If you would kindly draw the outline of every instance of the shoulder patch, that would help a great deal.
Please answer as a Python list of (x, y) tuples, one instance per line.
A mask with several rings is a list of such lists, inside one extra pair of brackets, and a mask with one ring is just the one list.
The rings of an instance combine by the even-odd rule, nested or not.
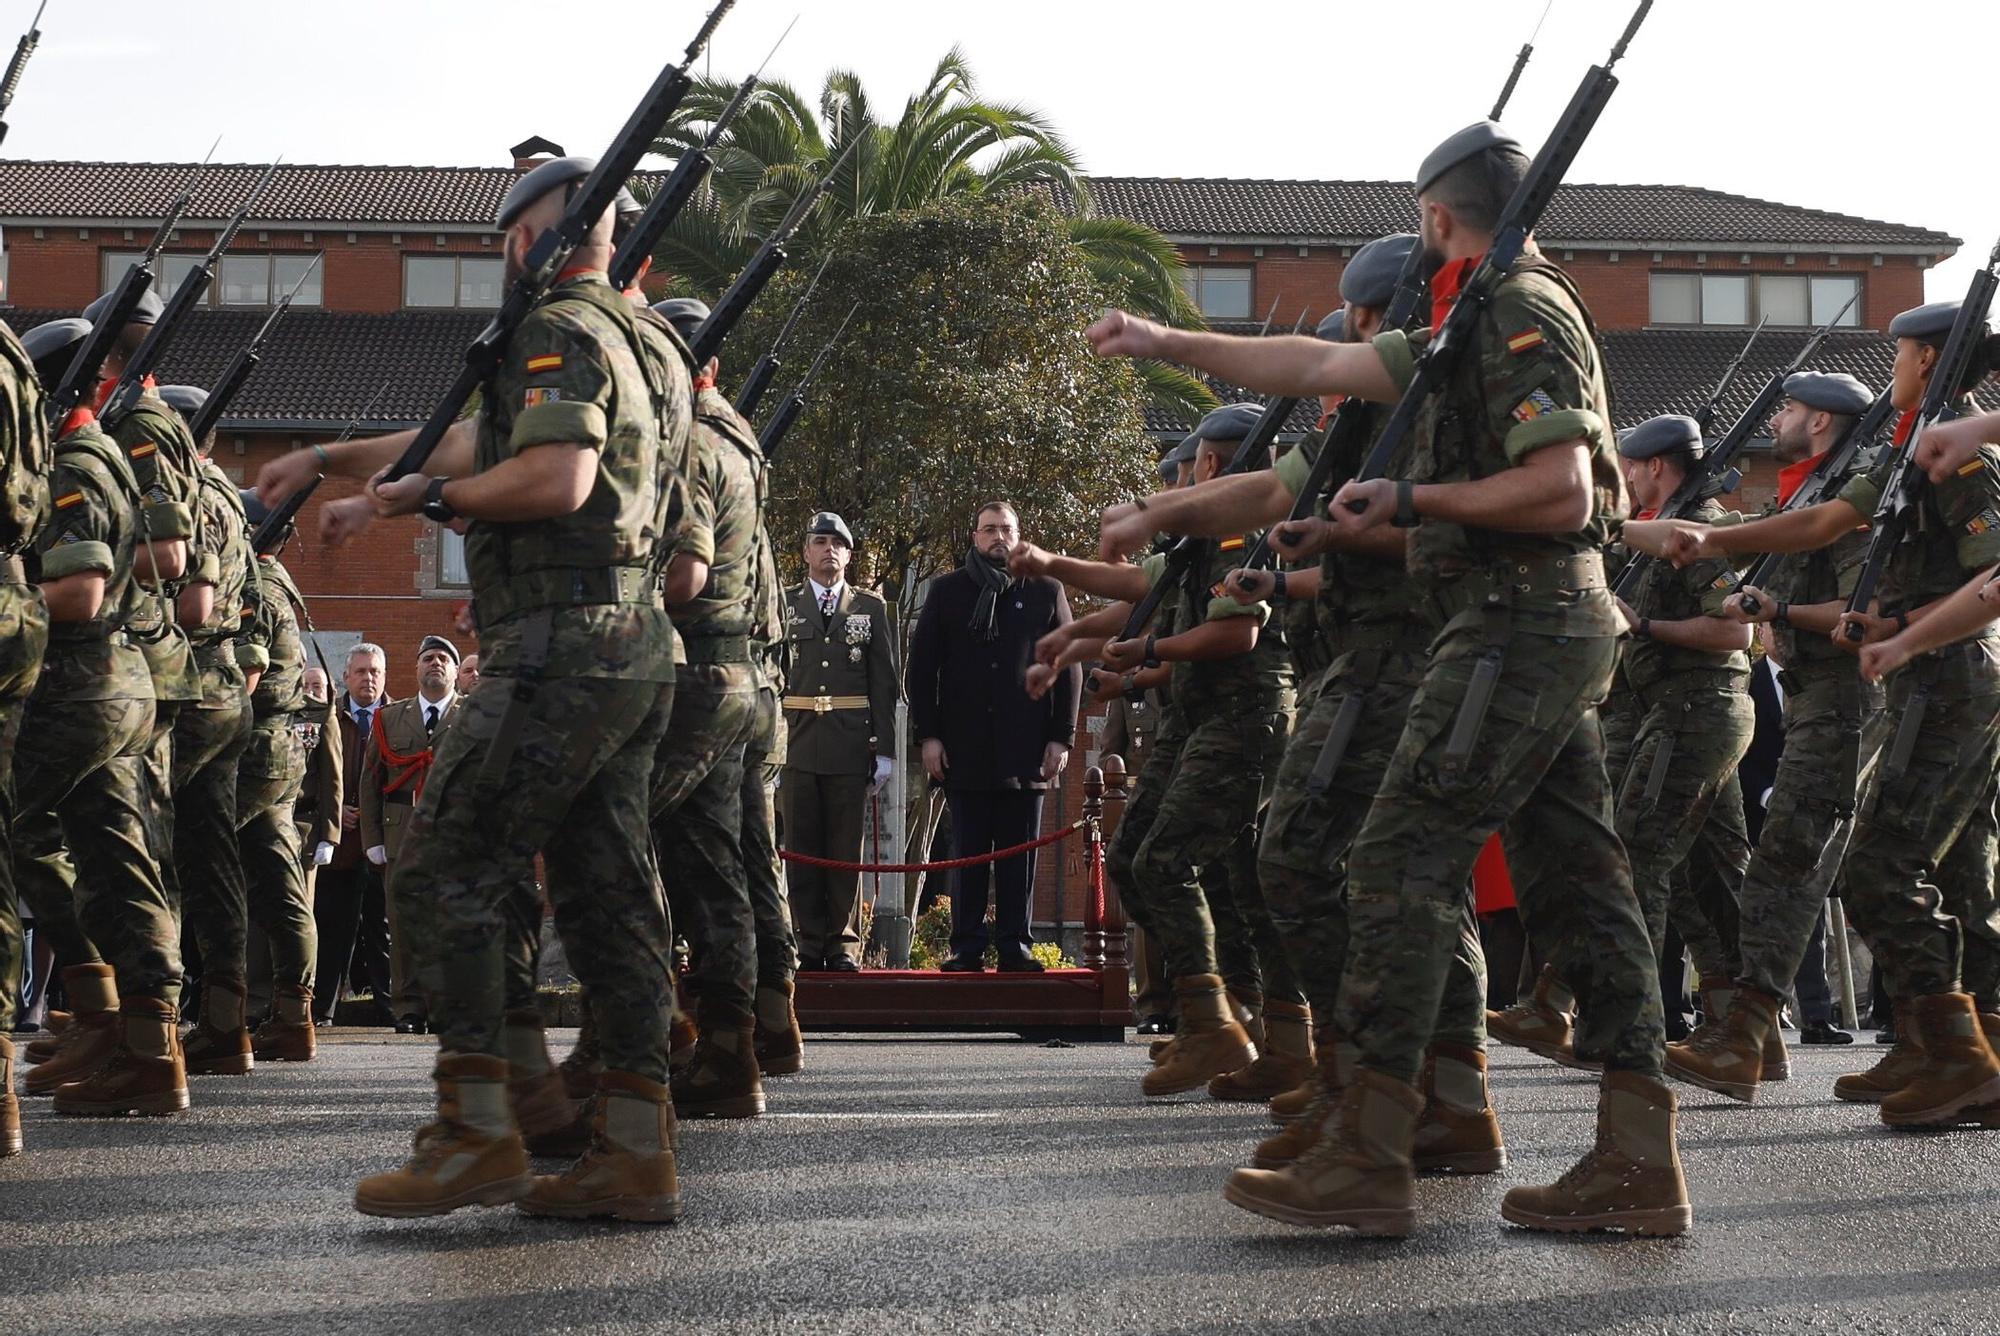
[(151, 456), (157, 452), (157, 444), (149, 441), (133, 446), (129, 452), (130, 457), (137, 459)]
[(1545, 341), (1540, 329), (1531, 329), (1507, 338), (1507, 347), (1514, 355), (1525, 353), (1541, 345)]
[(541, 355), (529, 358), (525, 364), (525, 370), (531, 373), (536, 373), (557, 370), (563, 366), (563, 355), (559, 353)]
[(560, 401), (562, 397), (560, 389), (553, 387), (537, 387), (525, 389), (523, 408), (530, 408), (538, 405)]
[(66, 509), (82, 503), (85, 498), (82, 492), (78, 491), (67, 494), (58, 498), (55, 502), (55, 506), (59, 509)]
[(2000, 512), (1993, 507), (1987, 507), (1971, 518), (1965, 525), (1966, 531), (1973, 535), (1979, 535), (2000, 526)]
[(1245, 546), (1245, 538), (1239, 535), (1221, 540), (1218, 544), (1218, 551), (1225, 552), (1240, 550)]
[(1958, 468), (1957, 472), (1958, 476), (1970, 476), (1983, 470), (1986, 466), (1984, 459), (1976, 455), (1964, 465)]
[(1536, 389), (1513, 410), (1511, 416), (1516, 420), (1523, 423), (1531, 421), (1546, 413), (1553, 412), (1557, 407), (1552, 397), (1542, 390)]

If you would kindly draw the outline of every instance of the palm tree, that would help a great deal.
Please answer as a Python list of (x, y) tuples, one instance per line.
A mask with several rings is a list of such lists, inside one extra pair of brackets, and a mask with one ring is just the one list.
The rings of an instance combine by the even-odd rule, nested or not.
[[(956, 47), (941, 59), (923, 90), (910, 98), (893, 124), (877, 119), (859, 78), (850, 71), (832, 70), (824, 81), (816, 110), (782, 80), (762, 83), (711, 152), (716, 164), (698, 205), (685, 210), (655, 252), (655, 263), (687, 291), (714, 296), (746, 265), (760, 238), (803, 192), (853, 149), (819, 205), (801, 227), (792, 248), (803, 257), (821, 252), (844, 225), (857, 218), (916, 207), (947, 196), (1039, 193), (1066, 212), (1071, 237), (1100, 283), (1136, 311), (1177, 326), (1200, 327), (1202, 320), (1183, 286), (1181, 261), (1170, 240), (1142, 224), (1093, 214), (1088, 186), (1074, 153), (1042, 114), (1015, 104), (982, 100), (964, 55)], [(699, 144), (736, 91), (728, 80), (700, 78), (655, 144), (656, 152), (675, 158)], [(1217, 402), (1202, 380), (1164, 363), (1141, 363), (1137, 369), (1155, 405), (1196, 417)]]

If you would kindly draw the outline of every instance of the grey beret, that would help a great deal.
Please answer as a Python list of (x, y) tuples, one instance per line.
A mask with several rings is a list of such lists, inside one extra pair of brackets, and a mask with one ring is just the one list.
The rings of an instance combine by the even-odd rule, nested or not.
[(1677, 452), (1685, 452), (1699, 459), (1703, 448), (1700, 426), (1690, 417), (1679, 415), (1662, 415), (1648, 420), (1621, 434), (1618, 440), (1618, 453), (1624, 458), (1641, 461)]
[(270, 513), (268, 508), (259, 497), (257, 490), (251, 487), (239, 488), (239, 496), (248, 521), (252, 525), (261, 525)]
[(1263, 406), (1255, 403), (1236, 403), (1214, 410), (1202, 419), (1194, 433), (1197, 438), (1216, 441), (1239, 441), (1248, 436), (1263, 414)]
[(455, 664), (460, 661), (460, 654), (454, 643), (442, 636), (433, 634), (425, 636), (420, 644), (418, 652), (419, 657), (433, 650), (442, 650), (448, 654)]
[(710, 317), (710, 306), (697, 298), (667, 298), (654, 304), (651, 309), (675, 328), (684, 340), (691, 340), (697, 328)]
[(827, 534), (839, 537), (850, 549), (854, 547), (854, 539), (846, 523), (838, 514), (831, 512), (820, 512), (815, 514), (808, 526), (807, 535)]
[(1381, 309), (1388, 305), (1410, 254), (1419, 243), (1416, 234), (1398, 233), (1379, 238), (1362, 247), (1352, 258), (1340, 277), (1340, 294), (1346, 304)]
[(1903, 312), (1892, 319), (1887, 332), (1893, 337), (1916, 339), (1922, 341), (1941, 343), (1947, 338), (1956, 320), (1961, 301), (1947, 301), (1923, 305)]
[(1172, 457), (1172, 451), (1162, 456), (1157, 466), (1158, 475), (1160, 480), (1163, 484), (1172, 484), (1178, 476), (1178, 466)]
[(1873, 394), (1863, 382), (1848, 374), (1801, 371), (1787, 377), (1783, 384), (1783, 393), (1813, 409), (1847, 415), (1859, 415), (1865, 412), (1873, 402)]
[(1347, 342), (1345, 307), (1335, 310), (1320, 320), (1315, 328), (1315, 336), (1325, 341), (1337, 343)]
[(169, 385), (158, 387), (158, 396), (184, 418), (191, 419), (203, 406), (208, 398), (208, 392), (200, 387), (188, 385)]
[(20, 336), (20, 342), (31, 360), (37, 363), (71, 352), (88, 337), (93, 327), (91, 322), (81, 318), (72, 317), (50, 321), (34, 327)]
[(1200, 434), (1190, 432), (1161, 461), (1163, 466), (1170, 465), (1177, 471), (1180, 465), (1190, 463), (1194, 460), (1201, 440)]
[(507, 191), (500, 205), (496, 218), (496, 229), (505, 231), (533, 203), (553, 190), (584, 179), (596, 166), (596, 159), (588, 156), (568, 156), (554, 159), (536, 166), (519, 177)]
[(1460, 163), (1490, 149), (1507, 148), (1522, 150), (1521, 143), (1496, 122), (1483, 119), (1449, 136), (1424, 158), (1418, 170), (1415, 186), (1416, 192), (1421, 194), (1441, 176)]
[[(153, 287), (149, 286), (142, 296), (128, 323), (148, 325), (156, 323), (164, 311), (164, 302)], [(105, 293), (84, 308), (82, 318), (94, 324), (100, 320), (110, 305), (113, 293)]]

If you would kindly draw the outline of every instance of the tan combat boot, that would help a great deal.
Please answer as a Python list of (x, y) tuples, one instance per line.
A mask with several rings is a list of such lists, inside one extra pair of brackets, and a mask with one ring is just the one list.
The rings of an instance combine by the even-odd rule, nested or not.
[(1925, 1038), (1922, 1034), (1914, 1001), (1907, 999), (1897, 999), (1895, 1012), (1897, 1041), (1886, 1055), (1867, 1071), (1843, 1075), (1835, 1083), (1833, 1092), (1837, 1098), (1852, 1102), (1879, 1103), (1902, 1089), (1915, 1079), (1925, 1062)]
[(31, 1064), (45, 1061), (54, 1056), (62, 1035), (69, 1027), (73, 1018), (70, 1012), (51, 1008), (46, 1014), (43, 1025), (49, 1037), (32, 1040), (17, 1051), (18, 1060)]
[(72, 1010), (49, 1010), (44, 1025), (52, 1037), (29, 1042), (18, 1055), (30, 1064), (46, 1062), (60, 1052), (62, 1039), (79, 1013), (91, 1010), (116, 1012), (118, 1006), (114, 969), (106, 963), (67, 967), (61, 973), (64, 989)]
[(691, 1063), (672, 1076), (672, 1101), (681, 1116), (689, 1118), (743, 1119), (761, 1116), (765, 1112), (766, 1102), (754, 1048), (755, 1019), (752, 1015), (713, 1008), (702, 1029), (702, 1038)]
[(1918, 997), (1914, 1010), (1924, 1041), (1925, 1060), (1906, 1087), (1881, 1100), (1881, 1121), (1892, 1127), (1932, 1127), (1957, 1125), (1966, 1111), (2000, 1102), (2000, 1065), (1983, 1032), (1970, 994), (1956, 992)]
[[(1966, 1108), (1959, 1116), (1959, 1124), (1993, 1130), (2000, 1130), (2000, 1102)], [(2000, 1056), (2000, 1013), (1981, 1011), (1978, 1017), (1982, 1031), (1990, 1047)]]
[(1551, 966), (1545, 966), (1529, 996), (1500, 1012), (1488, 1011), (1486, 1015), (1487, 1028), (1492, 1038), (1530, 1051), (1566, 1066), (1581, 1066), (1574, 1052), (1573, 1018), (1575, 1010), (1574, 994)]
[(361, 1214), (397, 1218), (436, 1216), (470, 1205), (503, 1205), (522, 1198), (533, 1186), (526, 1151), (507, 1106), (507, 1060), (485, 1055), (441, 1055), (434, 1073), (438, 1096), (438, 1118), (415, 1133), (411, 1159), (399, 1170), (371, 1176), (358, 1183), (353, 1204)]
[(1303, 1115), (1320, 1090), (1320, 1070), (1327, 1058), (1327, 1046), (1338, 1041), (1338, 1030), (1331, 1023), (1316, 1025), (1313, 1031), (1315, 1063), (1305, 1080), (1291, 1090), (1273, 1097), (1270, 1103), (1270, 1116), (1273, 1123), (1282, 1127), (1288, 1125)]
[(795, 1074), (803, 1069), (803, 1040), (794, 1005), (795, 990), (792, 980), (780, 980), (774, 983), (760, 984), (756, 989), (754, 1007), (756, 1022), (754, 1045), (760, 1072), (765, 1077)]
[(122, 999), (119, 1016), (120, 1044), (87, 1076), (60, 1086), (54, 1093), (54, 1112), (71, 1115), (164, 1115), (186, 1110), (190, 1104), (177, 1025), (177, 1008), (161, 999), (141, 997)]
[(513, 1118), (530, 1156), (573, 1158), (584, 1153), (590, 1143), (590, 1102), (572, 1100), (548, 1053), (543, 1018), (538, 1009), (509, 1010), (503, 1019), (502, 1044), (508, 1063), (508, 1098)]
[(261, 1061), (307, 1062), (316, 1056), (316, 1037), (311, 1013), (312, 989), (302, 985), (280, 985), (274, 990), (272, 1014), (256, 1031), (253, 1037), (253, 1057)]
[(569, 1097), (588, 1105), (594, 1098), (598, 1074), (603, 1070), (590, 1008), (585, 1004), (577, 1037), (571, 1051), (557, 1068)]
[(1705, 1022), (1685, 1042), (1667, 1044), (1665, 1052), (1665, 1075), (1747, 1103), (1754, 1102), (1760, 1081), (1765, 1079), (1767, 1038), (1777, 1030), (1779, 999), (1752, 987), (1735, 990), (1726, 1019), (1712, 1026)]
[(690, 998), (685, 986), (677, 981), (675, 988), (675, 1004), (671, 1018), (669, 1034), (669, 1071), (680, 1071), (693, 1061), (701, 1035), (697, 1014), (697, 1006)]
[(64, 986), (73, 1008), (70, 1021), (56, 1039), (52, 1052), (24, 1076), (23, 1091), (30, 1096), (52, 1094), (60, 1085), (86, 1077), (116, 1049), (119, 1036), (119, 1006), (114, 970), (109, 965), (97, 964), (70, 967), (63, 971)]
[(13, 1087), (13, 1074), (15, 1062), (15, 1048), (10, 1038), (0, 1033), (0, 1158), (22, 1154), (23, 1144), (19, 1102)]
[(1218, 1076), (1208, 1083), (1207, 1092), (1212, 1099), (1235, 1102), (1266, 1102), (1300, 1087), (1314, 1070), (1309, 1008), (1301, 1004), (1273, 1000), (1267, 1004), (1264, 1017), (1265, 1043), (1258, 1045), (1260, 1055), (1246, 1067)]
[(187, 1070), (190, 1075), (244, 1075), (253, 1071), (254, 1061), (252, 1040), (245, 1022), (246, 989), (242, 983), (228, 980), (205, 980), (202, 985), (201, 1018), (184, 1040), (184, 1056)]
[(1243, 1209), (1291, 1224), (1324, 1227), (1346, 1227), (1368, 1236), (1405, 1237), (1414, 1225), (1414, 1174), (1411, 1156), (1412, 1134), (1424, 1101), (1419, 1091), (1393, 1078), (1363, 1068), (1341, 1093), (1319, 1141), (1290, 1167), (1275, 1170), (1237, 1169), (1223, 1188), (1225, 1199)]
[(678, 1218), (680, 1207), (675, 1156), (675, 1113), (668, 1087), (628, 1072), (608, 1070), (600, 1076), (589, 1146), (573, 1166), (560, 1175), (537, 1177), (530, 1192), (516, 1203), (517, 1209), (528, 1215), (568, 1218), (607, 1217), (629, 1221), (668, 1223)]
[(1649, 1237), (1672, 1237), (1687, 1231), (1693, 1218), (1675, 1142), (1675, 1096), (1663, 1081), (1633, 1071), (1608, 1071), (1601, 1082), (1595, 1147), (1549, 1187), (1513, 1187), (1504, 1197), (1500, 1212), (1507, 1221), (1526, 1228), (1558, 1232), (1609, 1231)]
[(1480, 1048), (1439, 1042), (1431, 1047), (1420, 1079), (1425, 1101), (1413, 1137), (1413, 1165), (1417, 1173), (1494, 1174), (1506, 1166), (1507, 1156), (1498, 1119), (1490, 1101), (1486, 1056)]
[[(1742, 991), (1741, 986), (1731, 981), (1712, 984), (1704, 983), (1701, 988), (1703, 1023), (1688, 1039), (1690, 1043), (1713, 1022), (1719, 1026), (1727, 1025)], [(1763, 1039), (1760, 1080), (1767, 1082), (1785, 1081), (1790, 1078), (1789, 1055), (1782, 1034), (1782, 1000)]]
[(1297, 1117), (1284, 1124), (1279, 1132), (1257, 1144), (1252, 1164), (1259, 1169), (1278, 1169), (1294, 1163), (1320, 1139), (1328, 1118), (1356, 1069), (1356, 1049), (1333, 1025), (1319, 1029), (1315, 1068), (1307, 1086), (1314, 1092)]
[(1175, 979), (1174, 986), (1182, 1008), (1175, 1040), (1156, 1067), (1142, 1080), (1142, 1092), (1149, 1097), (1179, 1094), (1206, 1085), (1212, 1078), (1252, 1063), (1258, 1055), (1241, 1024), (1233, 1016), (1221, 979), (1215, 975), (1201, 975)]

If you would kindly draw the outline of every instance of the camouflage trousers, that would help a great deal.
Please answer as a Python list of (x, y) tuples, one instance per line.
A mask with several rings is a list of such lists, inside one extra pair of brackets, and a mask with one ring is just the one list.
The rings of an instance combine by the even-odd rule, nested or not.
[(1748, 835), (1741, 782), (1733, 771), (1720, 787), (1683, 863), (1672, 878), (1665, 921), (1678, 933), (1699, 976), (1706, 981), (1725, 981), (1739, 977), (1742, 967), (1740, 898), (1745, 871), (1753, 854)]
[(35, 914), (38, 930), (49, 929), (59, 962), (65, 967), (106, 961), (115, 968), (121, 994), (177, 1002), (182, 974), (179, 935), (163, 875), (149, 848), (143, 780), (144, 756), (151, 742), (154, 702), (147, 700), (53, 702), (30, 700), (13, 757), (16, 800), (14, 867), (22, 895)]
[(240, 760), (237, 787), (237, 841), (244, 874), (248, 917), (268, 942), (273, 985), (310, 988), (315, 974), (317, 936), (309, 898), (298, 827), (292, 816), (306, 775), (306, 757), (287, 712), (254, 719), (250, 738)]
[(13, 758), (26, 703), (39, 676), (49, 625), (44, 602), (35, 586), (0, 580), (0, 1035), (12, 1031), (23, 971), (23, 934), (17, 906), (13, 845), (14, 805)]
[(1982, 1011), (2000, 1010), (2000, 907), (1995, 898), (1995, 859), (2000, 846), (1995, 819), (1996, 771), (2000, 769), (2000, 637), (1989, 636), (1923, 656), (1895, 676), (1879, 729), (1883, 751), (1847, 856), (1842, 893), (1852, 922), (1877, 956), (1892, 996), (1898, 1000), (1962, 990), (1972, 993)]
[[(1259, 849), (1259, 876), (1280, 936), (1288, 944), (1292, 964), (1316, 1018), (1330, 1022), (1336, 1013), (1349, 944), (1346, 868), (1349, 851), (1394, 755), (1411, 702), (1426, 666), (1425, 637), (1417, 636), (1343, 654), (1295, 728), (1283, 758)], [(1451, 957), (1434, 1034), (1439, 1041), (1484, 1046), (1485, 965), (1476, 934), (1469, 923)], [(1310, 780), (1336, 722), (1350, 698), (1359, 700), (1353, 731), (1324, 792), (1314, 795)]]
[(417, 958), (418, 977), (444, 1052), (502, 1057), (501, 1030), (510, 999), (510, 942), (519, 942), (518, 914), (526, 872), (538, 852), (544, 856), (557, 928), (575, 972), (590, 991), (591, 1016), (607, 1066), (664, 1082), (671, 985), (669, 970), (671, 936), (648, 826), (648, 794), (653, 762), (673, 704), (674, 684), (610, 678), (546, 678), (526, 704), (516, 743), (500, 772), (488, 779), (483, 772), (516, 685), (514, 678), (490, 674), (466, 697), (436, 744), (436, 756), (389, 878)]
[(776, 843), (776, 790), (787, 747), (780, 697), (774, 688), (759, 689), (755, 721), (746, 744), (741, 789), (741, 856), (755, 924), (758, 983), (768, 986), (791, 981), (796, 973), (797, 952), (782, 863)]
[(692, 953), (691, 981), (704, 1020), (721, 1026), (752, 1011), (758, 976), (755, 917), (741, 849), (745, 747), (757, 724), (759, 693), (745, 664), (685, 664), (678, 668), (672, 717), (653, 769), (652, 824), (663, 882), (675, 925), (687, 937)]
[(1395, 753), (1350, 854), (1348, 894), (1351, 938), (1336, 1022), (1356, 1040), (1366, 1067), (1413, 1083), (1431, 1038), (1456, 945), (1464, 935), (1470, 873), (1485, 842), (1497, 831), (1502, 837), (1523, 920), (1542, 940), (1581, 944), (1592, 1003), (1578, 1045), (1604, 1054), (1608, 1067), (1659, 1074), (1665, 1037), (1657, 970), (1623, 848), (1615, 832), (1597, 707), (1606, 694), (1617, 652), (1615, 639), (1512, 636), (1479, 734), (1465, 758), (1447, 758), (1448, 740), (1486, 645), (1477, 626), (1446, 630), (1413, 700)]
[(1783, 997), (1793, 984), (1840, 867), (1863, 779), (1873, 766), (1876, 730), (1869, 725), (1884, 705), (1882, 687), (1863, 684), (1850, 661), (1842, 660), (1784, 672), (1784, 741), (1759, 840), (1742, 884), (1741, 981), (1766, 993)]
[(247, 698), (225, 708), (183, 706), (173, 729), (173, 862), (184, 929), (200, 953), (200, 978), (247, 986), (248, 913), (243, 864), (237, 840), (237, 779), (241, 758), (250, 741), (252, 714)]

